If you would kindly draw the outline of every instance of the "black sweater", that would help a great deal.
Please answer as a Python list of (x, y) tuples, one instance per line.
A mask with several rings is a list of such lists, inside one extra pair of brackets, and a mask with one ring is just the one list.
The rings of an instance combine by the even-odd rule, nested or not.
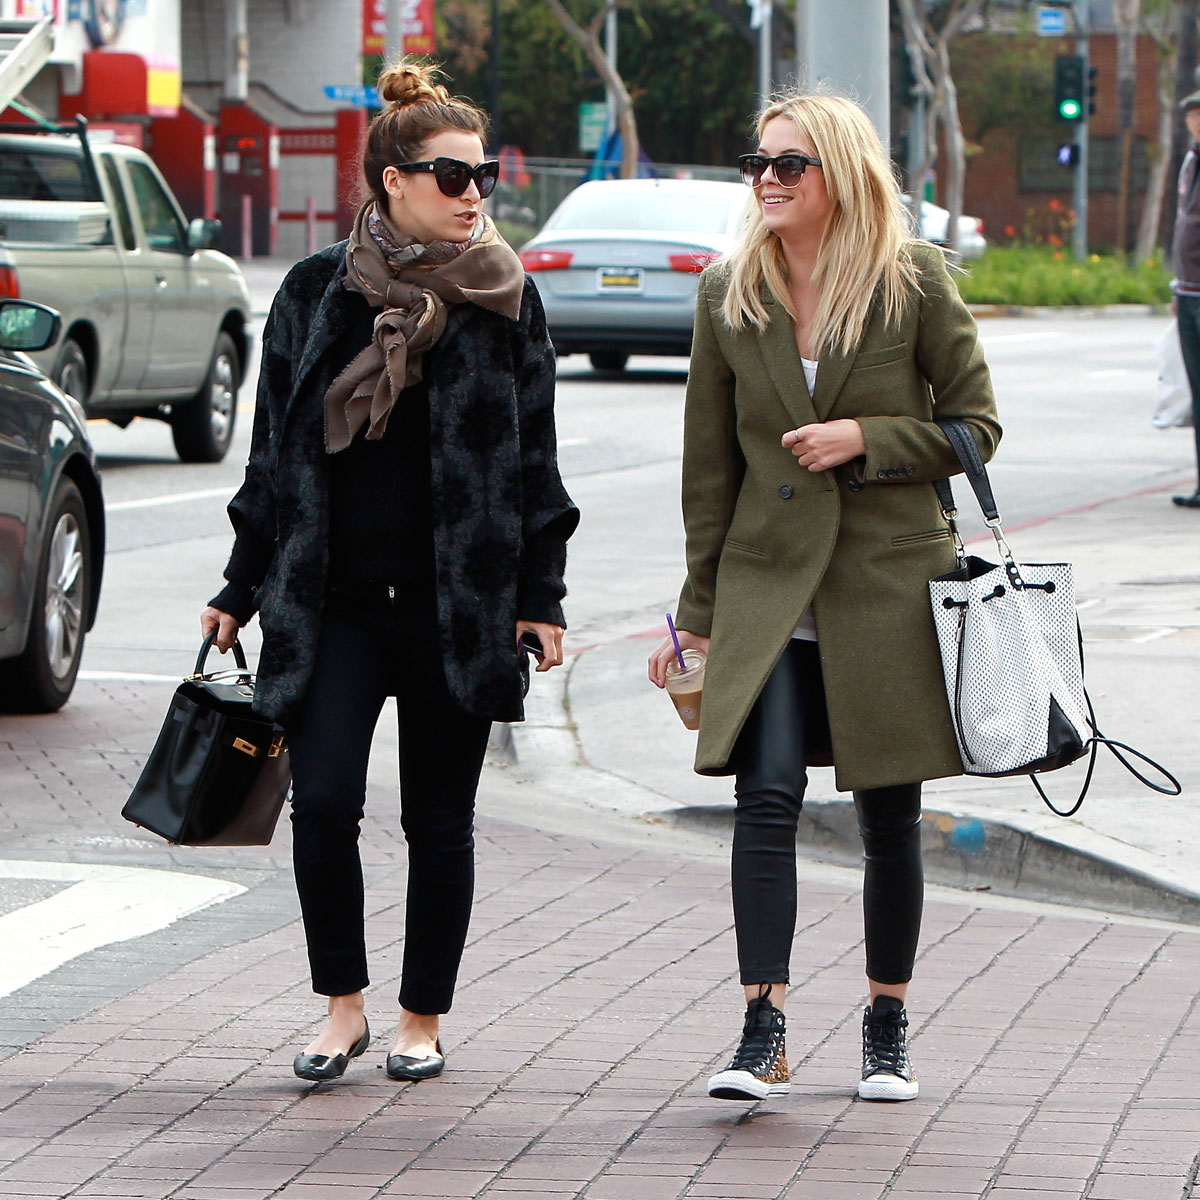
[[(405, 590), (432, 589), (434, 580), (432, 491), (430, 473), (429, 387), (422, 381), (403, 390), (395, 403), (382, 439), (366, 440), (364, 426), (346, 449), (327, 457), (330, 495), (328, 583), (332, 585), (393, 584)], [(335, 378), (371, 342), (377, 309), (370, 307), (361, 293), (347, 291), (345, 299), (352, 318), (344, 336), (327, 351), (331, 378)], [(209, 604), (247, 623), (255, 611), (253, 588), (232, 581)]]
[[(432, 586), (434, 574), (432, 494), (430, 476), (430, 434), (428, 386), (422, 382), (404, 389), (396, 400), (381, 440), (367, 440), (365, 427), (357, 433), (348, 448), (328, 457), (330, 487), (329, 584), (393, 583), (403, 587)], [(370, 341), (377, 309), (372, 309), (359, 293), (351, 293), (353, 324), (346, 337), (330, 350), (334, 375), (341, 372)]]

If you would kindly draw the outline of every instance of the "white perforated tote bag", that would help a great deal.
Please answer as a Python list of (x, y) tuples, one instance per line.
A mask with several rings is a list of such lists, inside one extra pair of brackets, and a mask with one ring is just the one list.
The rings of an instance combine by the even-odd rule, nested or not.
[[(957, 513), (947, 480), (935, 481), (944, 514), (954, 534), (959, 561), (957, 569), (928, 582), (951, 716), (965, 773), (993, 777), (1028, 774), (1050, 809), (1066, 817), (1077, 811), (1089, 786), (1098, 746), (1104, 743), (1143, 784), (1166, 794), (1179, 794), (1180, 785), (1171, 774), (1139, 751), (1100, 735), (1084, 685), (1082, 641), (1075, 603), (1072, 567), (1069, 563), (1017, 564), (1007, 544), (984, 464), (970, 429), (958, 421), (940, 421), (976, 494), (1000, 554), (999, 564), (965, 553), (955, 527)], [(1055, 808), (1033, 775), (1069, 765), (1091, 751), (1091, 759), (1080, 795), (1070, 810)], [(1122, 749), (1147, 763), (1171, 782), (1168, 788), (1149, 781), (1122, 756)]]

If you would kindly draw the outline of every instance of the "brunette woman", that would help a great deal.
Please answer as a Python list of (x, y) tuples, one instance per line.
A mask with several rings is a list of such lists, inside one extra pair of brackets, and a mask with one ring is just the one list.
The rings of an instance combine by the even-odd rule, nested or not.
[(399, 1022), (386, 1070), (394, 1079), (422, 1079), (443, 1070), (439, 1017), (450, 1009), (473, 901), (473, 804), (492, 720), (521, 720), (526, 642), (539, 650), (539, 672), (562, 663), (565, 546), (578, 520), (556, 466), (553, 355), (537, 291), (481, 206), (497, 180), (498, 163), (484, 159), (485, 115), (469, 101), (450, 95), (431, 68), (402, 61), (381, 74), (382, 109), (369, 127), (363, 165), (371, 197), (358, 212), (350, 238), (298, 263), (284, 280), (266, 324), (252, 445), (244, 484), (228, 507), (236, 536), (224, 587), (200, 618), (225, 650), (257, 609), (263, 633), (255, 706), (285, 726), (293, 771), (294, 863), (314, 990), (329, 997), (327, 1024), (295, 1060), (295, 1074), (313, 1082), (336, 1078), (370, 1043), (363, 993), (368, 983), (359, 841), (371, 736), (386, 696), (396, 696), (399, 720), (401, 823), (408, 846), (408, 884)]
[[(920, 844), (921, 781), (961, 773), (929, 603), (927, 580), (956, 566), (956, 556), (931, 481), (961, 469), (936, 419), (956, 417), (968, 423), (986, 461), (1000, 438), (991, 385), (976, 331), (938, 248), (910, 240), (897, 184), (875, 130), (858, 105), (836, 97), (789, 96), (767, 106), (758, 123), (758, 147), (739, 161), (753, 198), (741, 244), (701, 277), (686, 405), (683, 486), (688, 575), (677, 610), (681, 644), (708, 653), (696, 771), (737, 776), (732, 885), (740, 974), (747, 1006), (741, 1043), (729, 1066), (708, 1082), (713, 1097), (753, 1100), (788, 1091), (784, 1006), (797, 905), (795, 836), (809, 766), (833, 764), (838, 789), (853, 792), (865, 853), (864, 911), (867, 990), (859, 1096), (869, 1099), (911, 1100), (919, 1091), (907, 1051), (905, 1000), (917, 949), (923, 892)], [(649, 677), (661, 687), (674, 650), (667, 641), (650, 657)]]

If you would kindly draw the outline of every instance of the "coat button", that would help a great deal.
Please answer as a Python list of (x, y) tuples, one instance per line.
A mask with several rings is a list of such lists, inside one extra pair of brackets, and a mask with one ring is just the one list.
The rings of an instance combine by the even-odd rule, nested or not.
[(910, 465), (905, 470), (906, 476), (912, 476), (915, 472), (915, 468)]
[(880, 480), (886, 478), (887, 472), (883, 469), (877, 470), (877, 476)]
[(855, 479), (851, 479), (847, 484), (848, 488), (851, 492), (859, 492), (863, 490), (863, 483)]
[(896, 476), (897, 472), (895, 468), (887, 468), (886, 471), (886, 478), (893, 478)]
[(793, 495), (793, 489), (791, 485), (784, 484), (779, 489), (779, 494), (781, 498), (785, 500), (790, 499)]

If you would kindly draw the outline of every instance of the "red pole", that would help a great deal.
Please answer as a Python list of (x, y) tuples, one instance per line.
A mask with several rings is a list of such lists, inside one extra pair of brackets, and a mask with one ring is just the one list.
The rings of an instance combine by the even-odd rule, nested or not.
[(252, 257), (252, 201), (250, 195), (244, 193), (241, 198), (241, 256), (244, 261), (249, 261)]
[(317, 209), (316, 200), (313, 195), (308, 195), (306, 203), (306, 253), (310, 256), (316, 253), (318, 248), (317, 241)]

